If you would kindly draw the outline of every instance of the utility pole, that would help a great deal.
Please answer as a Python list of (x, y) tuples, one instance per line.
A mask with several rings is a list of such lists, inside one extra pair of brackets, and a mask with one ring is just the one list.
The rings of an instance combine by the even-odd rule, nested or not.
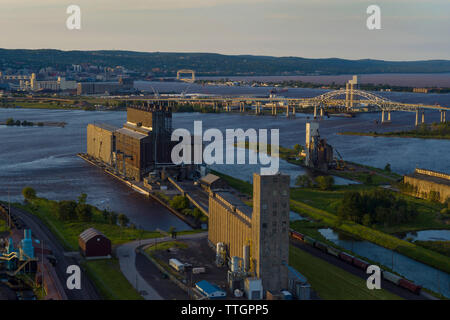
[(394, 270), (394, 252), (392, 249), (392, 270)]
[(42, 238), (41, 251), (41, 264), (42, 268), (41, 272), (42, 276), (41, 283), (42, 293), (42, 297), (44, 297), (44, 276), (43, 255), (44, 245), (44, 241)]
[(10, 192), (8, 189), (8, 226), (10, 230), (11, 228), (11, 213), (10, 198)]

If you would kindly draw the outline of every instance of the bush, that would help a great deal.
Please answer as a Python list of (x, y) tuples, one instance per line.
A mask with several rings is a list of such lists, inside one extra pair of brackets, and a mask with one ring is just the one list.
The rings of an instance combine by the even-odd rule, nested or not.
[(63, 221), (70, 220), (76, 220), (77, 218), (77, 211), (76, 213), (77, 203), (74, 201), (67, 201), (63, 200), (58, 203), (58, 209), (57, 211), (58, 219)]
[(83, 193), (79, 196), (77, 205), (75, 209), (75, 212), (78, 219), (80, 221), (88, 222), (92, 220), (93, 213), (92, 206), (86, 204), (87, 194)]
[(110, 212), (109, 215), (108, 220), (109, 218), (109, 223), (112, 225), (116, 225), (117, 223), (118, 217), (117, 213), (113, 212)]
[(29, 187), (25, 187), (22, 191), (22, 194), (25, 200), (28, 201), (32, 200), (36, 198), (36, 192), (33, 188)]
[(13, 118), (8, 118), (6, 121), (6, 125), (11, 126), (15, 124), (15, 122)]
[(334, 184), (334, 178), (331, 176), (320, 176), (316, 178), (316, 183), (317, 181), (318, 187), (322, 190), (330, 190)]
[(301, 187), (310, 187), (312, 186), (312, 182), (311, 178), (307, 175), (306, 174), (304, 175), (299, 175), (296, 179), (295, 185)]
[(412, 221), (417, 216), (416, 208), (412, 205), (408, 204), (405, 200), (397, 197), (390, 191), (382, 189), (377, 189), (365, 192), (346, 192), (342, 201), (338, 209), (338, 215), (342, 220), (346, 219), (369, 226), (373, 223), (381, 223), (385, 225), (394, 225)]
[(200, 221), (203, 215), (203, 214), (200, 209), (196, 208), (194, 208), (192, 214), (194, 218), (198, 221)]
[(88, 222), (90, 222), (92, 219), (93, 215), (92, 208), (90, 205), (86, 204), (78, 204), (75, 210), (76, 214), (77, 217), (79, 221)]
[(129, 222), (129, 218), (125, 215), (123, 214), (119, 214), (118, 217), (119, 224), (123, 227), (126, 227), (127, 226)]
[(173, 208), (177, 210), (183, 210), (189, 208), (189, 201), (186, 197), (182, 196), (176, 196), (171, 200), (169, 201), (169, 205)]

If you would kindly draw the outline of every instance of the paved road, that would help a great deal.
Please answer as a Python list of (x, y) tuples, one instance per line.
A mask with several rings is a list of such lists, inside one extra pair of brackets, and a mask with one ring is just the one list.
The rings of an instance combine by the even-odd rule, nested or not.
[[(143, 246), (153, 244), (157, 241), (158, 243), (173, 240), (171, 237), (162, 237), (160, 238), (156, 238), (130, 242), (119, 246), (116, 251), (120, 266), (121, 271), (134, 288), (139, 291), (146, 300), (163, 300), (163, 298), (142, 276), (136, 268), (136, 248)], [(207, 232), (203, 232), (201, 233), (177, 236), (177, 240), (201, 239), (207, 236)]]
[(66, 274), (67, 267), (70, 265), (79, 265), (78, 261), (72, 257), (68, 257), (64, 255), (65, 250), (58, 240), (39, 218), (25, 211), (15, 208), (11, 208), (11, 213), (19, 217), (25, 224), (27, 228), (32, 230), (32, 236), (40, 241), (44, 241), (44, 246), (52, 250), (52, 254), (56, 257), (57, 261), (55, 268), (56, 273), (59, 279), (60, 283), (64, 289), (68, 300), (100, 300), (101, 298), (96, 289), (86, 274), (82, 270), (81, 279), (81, 290), (69, 290), (66, 285), (68, 274)]
[[(366, 280), (368, 278), (368, 274), (364, 271), (358, 268), (343, 261), (336, 257), (326, 253), (316, 248), (297, 240), (291, 240), (290, 243), (296, 247), (311, 254), (312, 255), (328, 262), (350, 273)], [(423, 296), (417, 295), (412, 293), (407, 290), (397, 286), (392, 283), (382, 279), (381, 282), (381, 287), (386, 290), (403, 298), (409, 300), (425, 300), (428, 298)]]

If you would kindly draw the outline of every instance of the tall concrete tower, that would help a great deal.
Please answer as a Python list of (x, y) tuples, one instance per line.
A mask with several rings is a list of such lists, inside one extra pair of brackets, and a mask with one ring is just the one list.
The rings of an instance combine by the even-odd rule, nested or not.
[(290, 176), (278, 174), (274, 175), (264, 175), (254, 174), (253, 179), (253, 202), (252, 225), (252, 258), (254, 259), (256, 276), (262, 280), (264, 290), (269, 290), (275, 292), (279, 292), (279, 290), (288, 288), (288, 272), (287, 268), (289, 252), (289, 212)]

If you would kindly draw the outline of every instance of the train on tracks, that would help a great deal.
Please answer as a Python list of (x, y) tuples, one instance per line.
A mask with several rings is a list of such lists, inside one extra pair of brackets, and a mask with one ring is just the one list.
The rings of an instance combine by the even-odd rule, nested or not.
[[(290, 237), (296, 240), (301, 241), (323, 252), (334, 256), (347, 263), (365, 271), (370, 265), (370, 263), (339, 250), (333, 247), (316, 240), (308, 236), (291, 229), (290, 232)], [(415, 294), (419, 295), (423, 286), (417, 285), (410, 281), (392, 273), (388, 271), (382, 270), (382, 275), (385, 280), (395, 284), (396, 285), (410, 291)]]

